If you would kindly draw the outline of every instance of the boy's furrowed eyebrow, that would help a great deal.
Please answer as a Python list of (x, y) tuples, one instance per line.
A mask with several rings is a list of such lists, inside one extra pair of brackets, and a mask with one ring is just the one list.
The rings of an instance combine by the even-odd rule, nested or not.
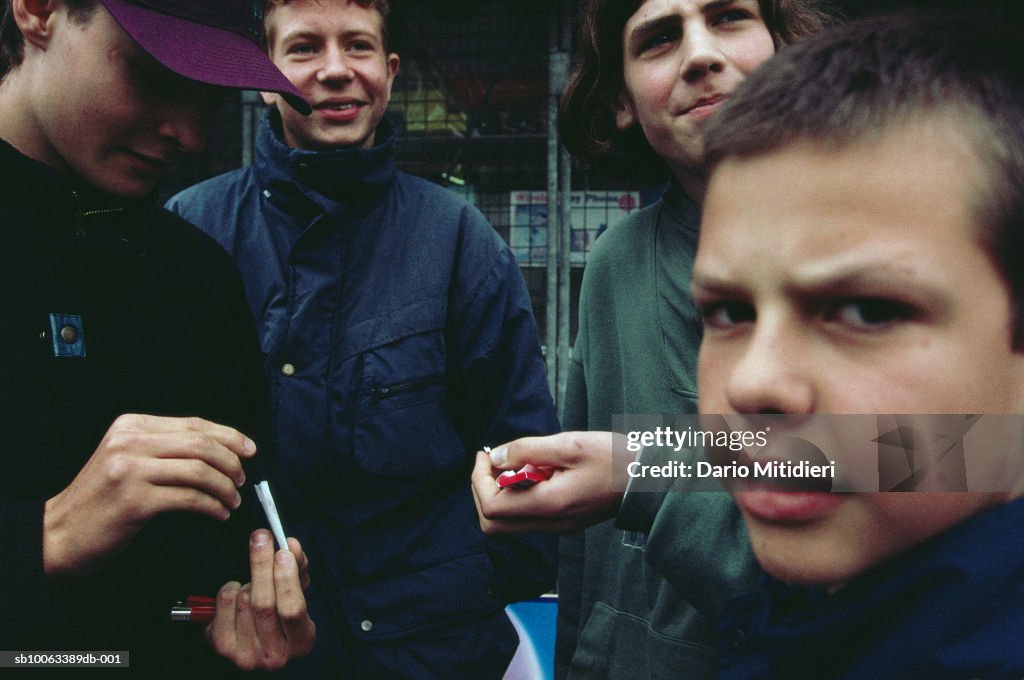
[[(672, 28), (678, 26), (680, 22), (679, 16), (675, 14), (665, 14), (660, 16), (656, 16), (641, 22), (630, 32), (627, 44), (631, 45), (650, 34), (666, 28)], [(751, 4), (753, 0), (711, 0), (701, 7), (701, 14), (709, 14), (734, 5), (746, 5)]]
[(700, 9), (704, 13), (714, 12), (720, 9), (735, 5), (740, 5), (751, 4), (754, 0), (712, 0), (706, 4)]
[[(852, 263), (835, 267), (827, 266), (797, 273), (784, 283), (786, 294), (798, 299), (836, 298), (881, 295), (897, 295), (911, 293), (918, 302), (929, 304), (937, 312), (948, 305), (949, 294), (942, 281), (929, 278), (927, 273), (894, 263)], [(746, 298), (749, 292), (744, 284), (710, 274), (694, 271), (691, 283), (691, 294), (696, 298), (704, 297), (730, 299), (737, 298)]]
[(798, 294), (856, 295), (870, 289), (892, 290), (903, 290), (913, 286), (913, 291), (928, 294), (933, 297), (943, 296), (941, 282), (930, 281), (926, 273), (915, 269), (905, 264), (884, 262), (880, 263), (874, 262), (863, 264), (859, 263), (841, 264), (837, 266), (810, 267), (796, 273), (786, 284), (787, 291)]
[(636, 26), (630, 33), (626, 44), (632, 46), (641, 41), (650, 34), (669, 28), (676, 28), (680, 23), (679, 17), (673, 14), (667, 14), (645, 20)]
[(742, 286), (726, 279), (716, 277), (709, 275), (704, 275), (694, 270), (690, 283), (691, 291), (691, 295), (696, 296), (700, 295), (718, 297), (732, 297), (741, 294), (743, 290)]

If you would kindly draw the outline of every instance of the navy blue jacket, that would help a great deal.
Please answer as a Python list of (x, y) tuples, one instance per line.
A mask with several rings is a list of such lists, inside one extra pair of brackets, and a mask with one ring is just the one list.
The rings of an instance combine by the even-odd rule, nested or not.
[(314, 585), (309, 597), (320, 632), (317, 647), (303, 672), (360, 677), (499, 677), (514, 647), (515, 635), (500, 608), (507, 602), (537, 595), (551, 586), (555, 572), (555, 538), (538, 536), (486, 539), (479, 528), (468, 479), (477, 449), (526, 435), (557, 431), (528, 292), (510, 249), (475, 208), (444, 188), (393, 169), (393, 132), (385, 120), (373, 148), (314, 152), (291, 149), (282, 142), (275, 112), (261, 128), (253, 165), (204, 182), (172, 198), (168, 206), (216, 238), (234, 258), (246, 284), (248, 300), (258, 323), (272, 394), (277, 491), (287, 526), (309, 552)]
[(852, 581), (848, 586), (829, 596), (822, 590), (795, 589), (769, 579), (763, 591), (735, 599), (721, 622), (720, 678), (751, 679), (771, 678), (945, 680), (1020, 680), (1024, 675), (1024, 499), (1019, 499), (981, 513)]

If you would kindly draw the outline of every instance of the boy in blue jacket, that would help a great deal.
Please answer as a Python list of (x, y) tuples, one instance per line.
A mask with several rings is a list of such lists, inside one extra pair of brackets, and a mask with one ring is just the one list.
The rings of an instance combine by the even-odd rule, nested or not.
[(400, 61), (387, 42), (388, 3), (382, 0), (293, 0), (268, 3), (266, 21), (269, 55), (314, 107), (310, 117), (299, 116), (275, 93), (264, 94), (271, 107), (257, 139), (253, 165), (207, 181), (174, 197), (168, 205), (218, 240), (238, 265), (258, 328), (271, 390), (277, 488), (289, 528), (301, 539), (318, 571), (307, 597), (319, 637), (311, 655), (285, 669), (295, 677), (500, 679), (516, 648), (517, 636), (503, 609), (506, 602), (536, 596), (554, 585), (556, 539), (545, 535), (486, 539), (480, 530), (468, 479), (475, 449), (523, 435), (548, 434), (558, 429), (526, 285), (510, 250), (478, 210), (444, 188), (394, 168), (395, 131), (384, 116)]

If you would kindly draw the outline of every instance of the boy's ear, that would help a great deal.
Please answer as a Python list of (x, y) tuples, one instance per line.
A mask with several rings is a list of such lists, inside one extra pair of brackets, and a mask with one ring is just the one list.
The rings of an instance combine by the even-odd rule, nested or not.
[(269, 106), (273, 106), (277, 104), (278, 98), (278, 94), (271, 92), (260, 92), (260, 95), (264, 103)]
[(57, 0), (12, 0), (11, 10), (15, 23), (27, 42), (41, 49), (45, 48), (52, 36)]
[(400, 57), (395, 53), (386, 54), (387, 82), (388, 102), (390, 99), (394, 80), (398, 73), (400, 65)]
[(616, 127), (621, 131), (625, 131), (636, 123), (636, 119), (632, 105), (625, 93), (620, 93), (616, 104), (612, 107), (615, 118)]
[(388, 80), (392, 82), (399, 72), (400, 62), (400, 56), (396, 53), (389, 53), (386, 58), (387, 69), (388, 73)]

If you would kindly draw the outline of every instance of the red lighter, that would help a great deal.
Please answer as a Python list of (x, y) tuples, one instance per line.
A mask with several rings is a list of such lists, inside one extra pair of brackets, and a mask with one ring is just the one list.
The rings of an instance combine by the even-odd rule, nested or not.
[(198, 623), (209, 623), (214, 617), (216, 608), (215, 603), (215, 598), (204, 596), (190, 595), (184, 603), (179, 602), (171, 607), (170, 616), (171, 621)]
[(531, 486), (535, 483), (549, 479), (552, 473), (551, 469), (541, 468), (527, 464), (518, 470), (513, 471), (511, 470), (501, 473), (497, 478), (497, 483), (500, 488), (525, 488)]

